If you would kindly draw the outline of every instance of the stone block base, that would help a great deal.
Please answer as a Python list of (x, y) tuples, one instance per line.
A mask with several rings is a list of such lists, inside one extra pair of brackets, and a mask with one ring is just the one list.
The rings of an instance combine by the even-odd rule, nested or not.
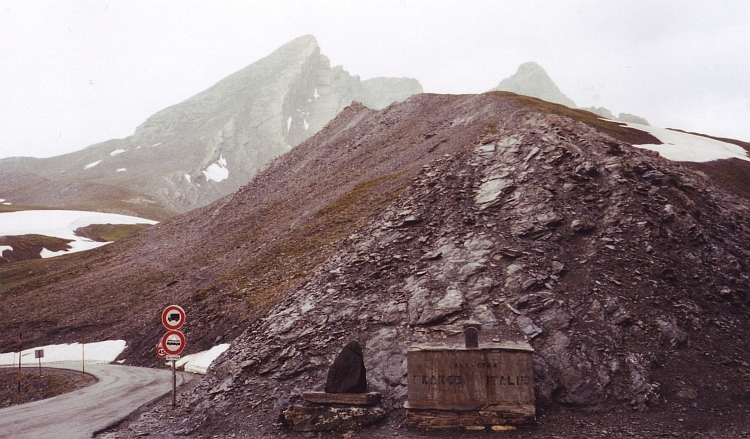
[(282, 412), (282, 422), (293, 430), (301, 432), (330, 431), (342, 431), (357, 430), (375, 423), (385, 418), (387, 412), (379, 407), (335, 407), (317, 406), (313, 407), (291, 406)]
[(534, 405), (513, 405), (503, 406), (493, 405), (477, 410), (467, 410), (459, 411), (431, 409), (407, 409), (406, 426), (411, 427), (429, 429), (458, 428), (470, 428), (476, 426), (515, 426), (532, 425), (536, 423)]

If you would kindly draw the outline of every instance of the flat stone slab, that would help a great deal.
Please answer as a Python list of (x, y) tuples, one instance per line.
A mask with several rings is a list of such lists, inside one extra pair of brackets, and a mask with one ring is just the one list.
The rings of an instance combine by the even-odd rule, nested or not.
[(311, 407), (297, 406), (291, 406), (281, 412), (283, 423), (292, 430), (302, 432), (331, 431), (344, 431), (357, 430), (375, 423), (385, 418), (386, 414), (385, 410), (379, 407), (346, 407), (342, 408), (322, 406)]
[(375, 405), (380, 402), (381, 396), (379, 392), (359, 393), (336, 393), (314, 392), (302, 393), (302, 398), (309, 402), (319, 404), (332, 404), (355, 405), (362, 405), (364, 406)]
[(502, 430), (517, 426), (533, 425), (536, 421), (535, 414), (535, 406), (525, 404), (487, 406), (481, 410), (461, 411), (407, 409), (406, 426), (425, 429), (438, 429), (467, 428), (485, 426), (504, 426), (509, 428), (493, 428), (495, 430)]

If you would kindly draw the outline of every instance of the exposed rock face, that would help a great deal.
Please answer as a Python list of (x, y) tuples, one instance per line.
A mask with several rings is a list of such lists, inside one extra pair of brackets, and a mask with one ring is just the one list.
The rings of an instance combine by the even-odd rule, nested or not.
[(616, 120), (621, 122), (630, 123), (635, 123), (643, 125), (650, 125), (646, 119), (642, 117), (626, 113), (620, 113), (619, 116), (615, 116), (611, 111), (606, 108), (602, 107), (595, 107), (591, 107), (581, 108), (583, 110), (589, 111), (593, 113), (601, 116), (606, 119), (611, 120)]
[[(13, 172), (17, 180), (23, 174), (34, 174), (56, 184), (78, 185), (94, 183), (130, 193), (98, 190), (95, 194), (101, 205), (124, 198), (134, 202), (157, 203), (172, 210), (185, 211), (207, 204), (247, 183), (258, 170), (272, 158), (281, 155), (319, 131), (345, 107), (353, 101), (378, 109), (423, 91), (415, 79), (377, 78), (362, 82), (339, 66), (331, 68), (328, 58), (322, 55), (314, 37), (304, 36), (287, 43), (268, 56), (233, 74), (206, 90), (183, 102), (156, 113), (137, 128), (133, 136), (120, 140), (111, 140), (67, 155), (45, 159), (14, 158), (0, 161), (0, 175)], [(24, 177), (26, 192), (17, 193), (7, 188), (0, 188), (0, 196), (16, 204), (49, 204), (49, 188), (41, 184), (32, 185), (29, 177)], [(62, 198), (69, 205), (80, 201), (75, 193), (68, 193)]]
[[(722, 232), (738, 214), (742, 224), (750, 215), (747, 202), (712, 188), (699, 175), (565, 118), (526, 111), (508, 112), (489, 96), (453, 98), (449, 104), (458, 110), (451, 121), (440, 119), (441, 103), (426, 97), (412, 100), (378, 117), (406, 142), (418, 144), (428, 138), (443, 137), (448, 144), (459, 137), (465, 146), (429, 163), (385, 212), (343, 242), (337, 254), (324, 263), (306, 284), (285, 299), (235, 341), (222, 361), (236, 365), (230, 377), (209, 375), (193, 396), (200, 401), (223, 380), (232, 383), (222, 398), (196, 419), (243, 402), (249, 395), (274, 393), (273, 407), (283, 407), (305, 383), (319, 381), (325, 373), (322, 358), (331, 358), (331, 340), (364, 339), (371, 388), (383, 394), (383, 406), (395, 414), (407, 395), (406, 354), (409, 344), (439, 341), (461, 345), (461, 328), (468, 322), (481, 322), (483, 341), (529, 339), (537, 351), (534, 364), (538, 404), (610, 410), (620, 407), (650, 410), (685, 386), (698, 384), (709, 370), (723, 384), (747, 373), (738, 367), (719, 376), (709, 357), (715, 355), (732, 364), (741, 359), (732, 353), (719, 354), (712, 340), (695, 331), (717, 320), (727, 325), (726, 336), (746, 338), (750, 281), (742, 272), (750, 254), (747, 247), (750, 230), (743, 225), (729, 233)], [(418, 115), (433, 115), (435, 129), (421, 133), (405, 131)], [(490, 122), (484, 135), (472, 138), (460, 137), (456, 127)], [(707, 386), (702, 405), (721, 400), (723, 391)], [(694, 356), (687, 344), (713, 352), (707, 356)]]
[[(341, 345), (356, 338), (364, 347), (370, 390), (380, 392), (389, 428), (405, 436), (402, 406), (407, 397), (406, 354), (411, 343), (437, 342), (462, 346), (464, 324), (480, 322), (480, 343), (528, 340), (535, 350), (534, 369), (536, 400), (542, 408), (600, 410), (626, 418), (638, 409), (637, 421), (644, 423), (658, 412), (671, 419), (677, 411), (714, 428), (737, 421), (747, 410), (727, 401), (745, 401), (750, 374), (746, 358), (750, 324), (750, 247), (750, 204), (699, 174), (565, 117), (518, 106), (518, 101), (492, 93), (475, 96), (420, 95), (377, 112), (360, 105), (350, 105), (322, 131), (277, 160), (232, 195), (90, 255), (53, 262), (47, 271), (2, 293), (6, 332), (51, 331), (49, 320), (9, 320), (25, 314), (22, 292), (53, 299), (75, 295), (82, 307), (117, 294), (117, 302), (85, 317), (102, 323), (98, 335), (120, 330), (128, 342), (127, 362), (156, 365), (150, 340), (163, 332), (157, 319), (125, 317), (119, 312), (148, 317), (150, 303), (178, 296), (193, 320), (188, 337), (204, 347), (219, 338), (234, 339), (181, 409), (184, 416), (164, 415), (158, 431), (220, 434), (230, 425), (239, 437), (281, 437), (287, 434), (274, 425), (280, 411), (322, 382)], [(67, 301), (56, 300), (56, 308), (69, 306)]]
[(561, 104), (571, 108), (576, 108), (575, 103), (564, 94), (560, 90), (548, 75), (544, 69), (536, 63), (532, 62), (528, 62), (520, 65), (516, 73), (510, 77), (503, 80), (500, 83), (494, 90), (513, 92), (514, 93), (538, 98), (550, 102)]

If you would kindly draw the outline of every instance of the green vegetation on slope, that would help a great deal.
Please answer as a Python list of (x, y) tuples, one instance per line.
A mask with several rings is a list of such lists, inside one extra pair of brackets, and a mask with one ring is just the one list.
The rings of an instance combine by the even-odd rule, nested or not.
[(99, 242), (114, 242), (132, 235), (151, 226), (148, 224), (94, 224), (77, 229), (73, 232), (78, 236), (84, 237)]

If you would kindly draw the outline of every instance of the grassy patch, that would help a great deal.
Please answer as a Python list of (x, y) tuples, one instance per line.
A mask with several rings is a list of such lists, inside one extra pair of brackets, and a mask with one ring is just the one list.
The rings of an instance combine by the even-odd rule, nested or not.
[(114, 242), (132, 235), (151, 226), (148, 224), (93, 224), (88, 226), (76, 229), (74, 233), (78, 236), (86, 238), (99, 242)]
[(248, 284), (246, 296), (250, 307), (262, 307), (276, 303), (281, 292), (295, 287), (308, 277), (309, 273), (333, 254), (339, 243), (370, 219), (374, 213), (379, 211), (399, 195), (406, 187), (405, 183), (395, 190), (379, 187), (382, 185), (390, 188), (389, 182), (399, 177), (391, 174), (357, 184), (352, 190), (320, 209), (305, 223), (281, 239), (263, 249), (263, 254), (247, 268), (252, 273), (263, 273)]
[(636, 129), (630, 128), (619, 123), (602, 120), (600, 116), (584, 110), (574, 109), (558, 104), (545, 101), (535, 98), (502, 91), (494, 91), (495, 94), (502, 97), (510, 100), (523, 107), (532, 108), (547, 114), (558, 114), (582, 122), (591, 127), (599, 131), (617, 139), (633, 145), (644, 144), (660, 144), (663, 143), (650, 134)]
[(719, 184), (745, 198), (750, 200), (750, 162), (738, 159), (726, 159), (702, 163), (686, 162), (681, 163), (683, 166), (703, 172)]

